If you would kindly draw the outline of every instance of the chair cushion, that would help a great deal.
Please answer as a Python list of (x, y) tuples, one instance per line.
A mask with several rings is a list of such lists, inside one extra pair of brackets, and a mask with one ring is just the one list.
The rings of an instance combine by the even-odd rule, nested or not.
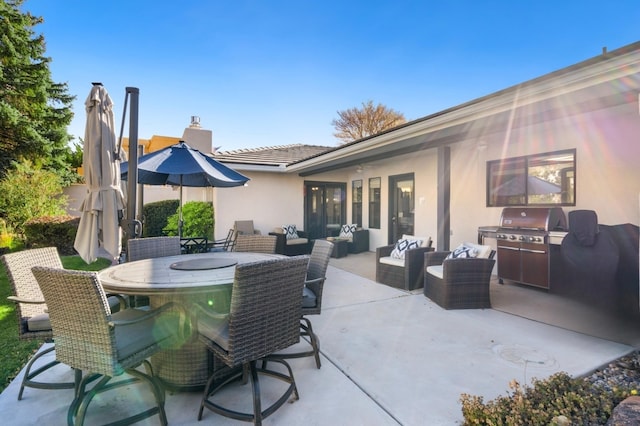
[(200, 317), (197, 324), (198, 332), (217, 344), (225, 350), (229, 351), (229, 326), (228, 317), (219, 319), (207, 317)]
[(46, 312), (42, 314), (36, 315), (32, 317), (27, 320), (27, 326), (28, 330), (32, 332), (41, 331), (48, 331), (52, 330), (50, 321), (49, 316)]
[(442, 264), (440, 265), (432, 265), (427, 267), (426, 270), (427, 273), (440, 279), (443, 279), (443, 266)]
[(379, 262), (384, 264), (401, 267), (403, 268), (405, 263), (405, 259), (399, 259), (388, 256), (384, 257), (380, 257)]
[(303, 289), (303, 293), (302, 306), (304, 308), (311, 308), (316, 307), (317, 303), (317, 296), (312, 290), (305, 286)]
[(287, 239), (286, 244), (288, 246), (300, 244), (306, 244), (308, 243), (308, 239), (306, 238), (290, 238), (292, 239)]
[(395, 245), (390, 255), (392, 258), (401, 259), (405, 259), (405, 253), (407, 250), (421, 247), (423, 242), (422, 240), (412, 239), (400, 239)]
[(292, 239), (298, 239), (299, 237), (297, 233), (297, 229), (296, 225), (292, 224), (288, 225), (283, 225), (282, 227), (285, 234), (285, 236), (287, 240)]
[[(177, 321), (170, 321), (164, 322), (156, 321), (157, 318), (151, 318), (135, 324), (123, 326), (117, 326), (115, 329), (116, 341), (118, 353), (118, 359), (122, 360), (137, 353), (141, 350), (158, 343), (174, 338), (178, 326)], [(149, 311), (140, 309), (126, 309), (112, 315), (112, 319), (116, 321), (130, 321), (145, 315), (149, 315)]]
[(346, 225), (342, 225), (339, 236), (341, 238), (347, 238), (351, 239), (353, 237), (353, 233), (357, 230), (357, 224), (344, 224)]

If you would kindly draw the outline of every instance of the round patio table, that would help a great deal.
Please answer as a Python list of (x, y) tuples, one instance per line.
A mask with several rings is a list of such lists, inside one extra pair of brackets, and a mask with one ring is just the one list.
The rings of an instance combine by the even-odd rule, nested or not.
[[(235, 265), (283, 257), (282, 255), (240, 252), (216, 252), (210, 253), (160, 257), (124, 263), (107, 268), (99, 272), (99, 277), (106, 292), (130, 295), (142, 295), (149, 296), (150, 308), (156, 308), (170, 301), (181, 304), (188, 313), (192, 304), (206, 302), (217, 310), (228, 309), (235, 270)], [(197, 338), (193, 338), (176, 348), (166, 348), (151, 357), (151, 363), (158, 376), (169, 389), (181, 391), (190, 391), (202, 389), (211, 375), (215, 373), (225, 374), (224, 364), (215, 358)], [(192, 333), (198, 333), (194, 328)]]

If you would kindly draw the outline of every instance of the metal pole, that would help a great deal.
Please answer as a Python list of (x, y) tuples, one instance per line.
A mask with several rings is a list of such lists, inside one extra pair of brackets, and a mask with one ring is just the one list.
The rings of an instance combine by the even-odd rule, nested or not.
[(127, 203), (127, 219), (125, 228), (125, 232), (128, 234), (129, 238), (136, 238), (140, 235), (141, 224), (136, 215), (137, 200), (138, 162), (138, 127), (139, 89), (134, 87), (126, 87), (126, 92), (131, 98), (130, 108), (129, 143), (129, 149), (127, 187), (128, 196)]

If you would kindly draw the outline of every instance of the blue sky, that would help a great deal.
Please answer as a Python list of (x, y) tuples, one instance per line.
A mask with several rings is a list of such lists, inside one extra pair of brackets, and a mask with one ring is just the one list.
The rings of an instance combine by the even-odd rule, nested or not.
[(357, 107), (370, 99), (404, 114), (408, 120), (416, 119), (599, 55), (605, 45), (609, 51), (640, 40), (640, 1), (517, 0), (493, 1), (473, 0), (423, 1), (275, 0), (184, 0), (180, 1), (114, 0), (98, 2), (83, 0), (26, 0), (22, 9), (45, 19), (35, 30), (45, 36), (53, 81), (69, 83), (69, 92), (77, 97), (69, 133), (83, 138), (85, 121), (84, 102), (94, 81), (102, 81), (115, 103), (115, 117), (119, 132), (126, 86), (140, 88), (139, 138), (157, 135), (180, 137), (193, 114), (200, 117), (202, 127), (213, 131), (214, 145), (226, 150), (300, 143), (329, 146), (337, 145), (332, 124), (339, 110)]

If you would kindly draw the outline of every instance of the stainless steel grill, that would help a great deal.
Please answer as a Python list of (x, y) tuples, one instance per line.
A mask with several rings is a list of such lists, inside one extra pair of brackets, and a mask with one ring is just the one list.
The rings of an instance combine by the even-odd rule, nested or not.
[(561, 208), (555, 207), (551, 208), (505, 208), (502, 213), (499, 226), (496, 232), (498, 260), (498, 274), (501, 284), (505, 279), (521, 283), (549, 289), (555, 277), (559, 260), (559, 246), (549, 244), (549, 236), (550, 232), (566, 230), (566, 216)]
[(549, 231), (565, 231), (567, 227), (566, 224), (566, 216), (561, 208), (553, 207), (555, 208), (507, 208), (503, 209), (498, 230), (496, 236), (497, 240), (505, 240), (523, 242), (538, 244), (548, 244)]

